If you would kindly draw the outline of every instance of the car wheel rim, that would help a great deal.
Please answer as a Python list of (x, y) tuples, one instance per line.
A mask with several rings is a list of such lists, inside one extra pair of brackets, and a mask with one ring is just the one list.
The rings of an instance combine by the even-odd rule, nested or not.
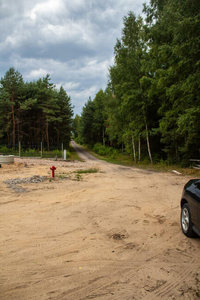
[(189, 227), (189, 213), (187, 209), (185, 207), (182, 211), (182, 227), (184, 232), (187, 232)]

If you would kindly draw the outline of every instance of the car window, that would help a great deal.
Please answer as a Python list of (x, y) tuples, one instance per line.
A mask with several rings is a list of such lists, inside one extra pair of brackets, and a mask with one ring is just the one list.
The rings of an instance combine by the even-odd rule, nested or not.
[(200, 191), (200, 182), (196, 182), (195, 185)]

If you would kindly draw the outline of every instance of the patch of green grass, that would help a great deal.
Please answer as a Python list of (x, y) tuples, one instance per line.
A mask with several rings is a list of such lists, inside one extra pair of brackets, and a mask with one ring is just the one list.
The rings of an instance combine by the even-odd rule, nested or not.
[(69, 148), (70, 149), (68, 149), (70, 154), (70, 158), (67, 157), (67, 161), (68, 159), (72, 161), (75, 160), (82, 161), (77, 154), (75, 150), (71, 145), (70, 143)]
[[(80, 169), (71, 173), (72, 174), (64, 172), (55, 174), (55, 178), (56, 177), (62, 180), (65, 179), (69, 179), (79, 181), (82, 179), (82, 174), (86, 174), (97, 173), (98, 171), (98, 169), (93, 168), (89, 169), (84, 169), (82, 170)], [(49, 181), (51, 182), (52, 180), (50, 177)], [(47, 173), (50, 174), (50, 172)]]
[(64, 174), (58, 174), (60, 175), (57, 175), (55, 176), (61, 179), (65, 179), (69, 177), (68, 176)]
[(74, 172), (75, 173), (80, 174), (93, 173), (97, 173), (98, 171), (98, 169), (92, 168), (91, 169), (87, 169), (81, 170), (81, 169)]
[(86, 150), (95, 157), (101, 160), (103, 160), (109, 163), (116, 164), (133, 167), (141, 169), (148, 170), (156, 172), (172, 172), (172, 170), (175, 170), (182, 174), (182, 175), (189, 176), (196, 178), (200, 178), (200, 170), (192, 168), (193, 167), (183, 168), (178, 165), (170, 165), (164, 162), (152, 164), (145, 161), (146, 162), (141, 162), (135, 163), (132, 158), (127, 155), (120, 153), (117, 154), (115, 158), (104, 157), (97, 154), (93, 152), (85, 146), (84, 145), (85, 150)]
[(76, 174), (76, 178), (78, 182), (79, 181), (81, 180), (81, 175), (80, 174)]

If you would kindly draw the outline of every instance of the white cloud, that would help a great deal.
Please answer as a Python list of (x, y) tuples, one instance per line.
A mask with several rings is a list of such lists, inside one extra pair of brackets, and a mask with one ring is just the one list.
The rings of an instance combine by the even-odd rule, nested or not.
[(104, 79), (106, 75), (108, 72), (108, 68), (111, 62), (111, 60), (99, 61), (96, 60), (92, 61), (88, 61), (88, 63), (84, 65), (84, 66), (79, 69), (79, 75), (82, 76), (87, 76), (88, 78), (101, 77), (102, 77), (103, 74)]
[(52, 81), (58, 88), (62, 85), (71, 96), (72, 102), (75, 106), (75, 112), (80, 113), (83, 105), (88, 99), (90, 95), (93, 98), (100, 88), (105, 88), (107, 83), (108, 67), (113, 64), (113, 55), (116, 39), (121, 37), (121, 32), (123, 21), (123, 17), (131, 10), (138, 14), (142, 12), (142, 5), (140, 0), (100, 0), (75, 0), (71, 1), (67, 0), (0, 0), (0, 62), (1, 66), (0, 77), (3, 77), (6, 71), (13, 66), (22, 74), (25, 81), (29, 81), (36, 80), (44, 76), (48, 73), (51, 75)]
[(47, 42), (50, 43), (54, 44), (58, 42), (63, 42), (67, 41), (80, 42), (81, 40), (90, 43), (92, 42), (92, 40), (89, 34), (90, 34), (90, 28), (88, 28), (82, 23), (76, 23), (69, 21), (70, 22), (66, 22), (64, 25), (58, 24), (60, 25), (47, 24), (42, 28), (40, 33)]
[(68, 83), (63, 83), (55, 85), (58, 87), (63, 86), (63, 87), (65, 90), (71, 92), (69, 91), (73, 91), (77, 90), (77, 89), (80, 85), (80, 83), (78, 82), (66, 82)]
[(94, 94), (97, 90), (98, 88), (96, 86), (92, 86), (86, 90), (76, 91), (75, 93), (75, 91), (70, 94), (73, 94), (75, 98), (79, 99), (82, 98), (80, 99), (85, 99), (85, 101), (83, 100), (81, 101), (86, 102), (92, 94), (93, 96)]
[(48, 72), (48, 71), (41, 68), (40, 69), (36, 69), (32, 70), (31, 71), (27, 76), (27, 78), (33, 79), (31, 78), (36, 78), (38, 79), (46, 76)]
[(63, 2), (62, 0), (45, 0), (47, 1), (43, 1), (40, 3), (36, 4), (34, 8), (25, 14), (33, 20), (35, 20), (40, 17), (48, 17), (52, 15), (57, 14), (63, 11), (64, 7)]
[(66, 1), (62, 0), (66, 3), (66, 7), (67, 6), (69, 10), (73, 10), (82, 9), (87, 5), (88, 5), (88, 1), (82, 0), (80, 0)]
[(89, 97), (92, 97), (92, 100), (97, 92), (98, 92), (99, 88), (98, 86), (92, 86), (88, 88), (88, 89), (76, 91), (71, 91), (69, 94), (71, 98), (72, 100), (73, 98), (73, 103), (75, 106), (76, 107), (75, 114), (80, 114), (82, 108), (89, 99)]

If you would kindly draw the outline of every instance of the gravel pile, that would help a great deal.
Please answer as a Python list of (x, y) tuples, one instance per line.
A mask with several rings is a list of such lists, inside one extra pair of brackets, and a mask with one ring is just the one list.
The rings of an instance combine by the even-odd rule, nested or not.
[(42, 176), (34, 175), (35, 176), (24, 178), (19, 178), (9, 179), (2, 182), (9, 185), (9, 188), (11, 188), (15, 190), (15, 192), (25, 192), (28, 190), (24, 188), (22, 188), (18, 185), (20, 184), (35, 183), (39, 183), (44, 181), (46, 180), (46, 176)]

